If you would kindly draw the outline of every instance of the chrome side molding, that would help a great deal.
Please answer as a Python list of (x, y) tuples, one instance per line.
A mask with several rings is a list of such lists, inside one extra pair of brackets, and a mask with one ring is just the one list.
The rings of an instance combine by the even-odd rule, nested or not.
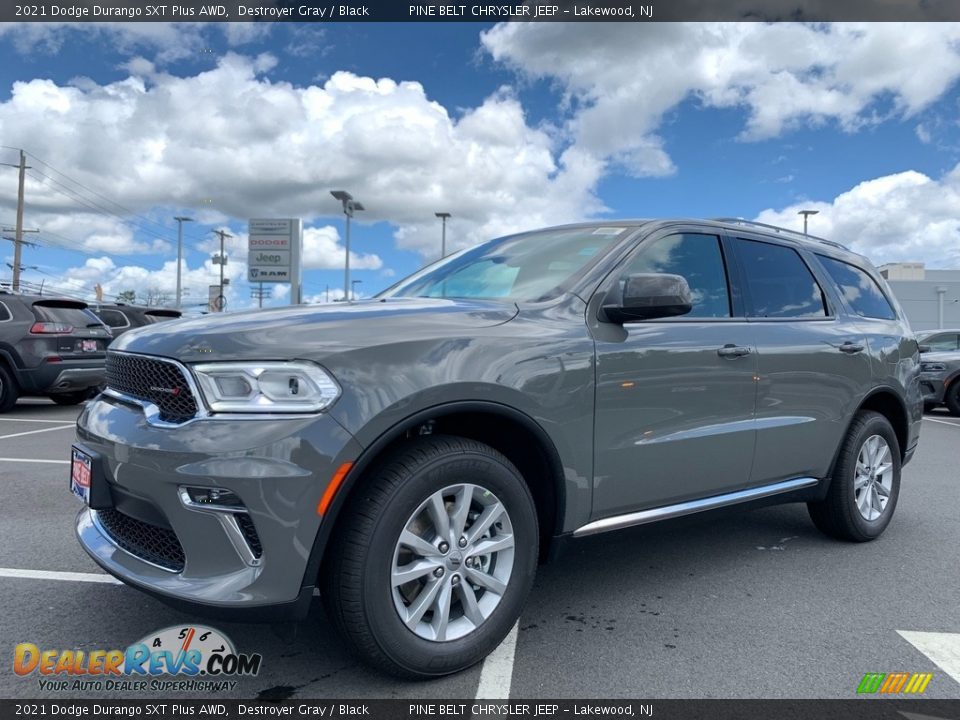
[(574, 537), (581, 537), (619, 529), (683, 516), (806, 488), (816, 485), (819, 481), (815, 478), (804, 477), (725, 494), (636, 512), (604, 518), (588, 523), (573, 532)]

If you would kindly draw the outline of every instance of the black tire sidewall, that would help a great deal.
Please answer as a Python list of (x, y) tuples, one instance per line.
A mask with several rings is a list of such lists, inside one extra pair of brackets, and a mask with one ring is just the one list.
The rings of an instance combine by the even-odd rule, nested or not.
[[(864, 423), (848, 441), (839, 467), (841, 474), (840, 481), (847, 518), (854, 531), (864, 539), (874, 539), (883, 533), (892, 518), (897, 506), (899, 495), (902, 465), (898, 439), (890, 423), (881, 415), (871, 413)], [(857, 458), (866, 440), (875, 434), (884, 438), (890, 449), (893, 471), (890, 498), (880, 517), (872, 521), (865, 519), (857, 507), (854, 488)]]
[(11, 373), (0, 363), (0, 412), (6, 412), (14, 406), (19, 396), (19, 390)]
[[(478, 452), (437, 458), (417, 469), (395, 493), (388, 504), (390, 512), (381, 514), (372, 533), (362, 579), (364, 609), (373, 634), (382, 652), (396, 664), (418, 675), (444, 675), (473, 665), (498, 645), (519, 616), (530, 590), (536, 570), (538, 550), (538, 530), (534, 504), (528, 490), (514, 468)], [(434, 642), (421, 638), (404, 626), (393, 604), (390, 576), (396, 542), (409, 517), (428, 496), (445, 487), (466, 482), (475, 483), (494, 493), (506, 509), (512, 523), (515, 540), (514, 564), (507, 590), (494, 612), (478, 629), (459, 639), (446, 642)]]
[(946, 391), (944, 400), (951, 414), (955, 416), (960, 416), (960, 378), (956, 378), (951, 384)]

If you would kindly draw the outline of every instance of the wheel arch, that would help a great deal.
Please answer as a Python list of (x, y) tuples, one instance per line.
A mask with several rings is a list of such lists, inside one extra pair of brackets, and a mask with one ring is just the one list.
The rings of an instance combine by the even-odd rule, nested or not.
[(538, 515), (541, 561), (547, 557), (554, 536), (559, 534), (562, 527), (566, 499), (563, 468), (559, 453), (546, 431), (530, 416), (512, 407), (489, 401), (457, 401), (423, 409), (399, 421), (369, 444), (355, 461), (333, 499), (318, 532), (304, 579), (304, 586), (314, 584), (323, 567), (326, 545), (339, 528), (344, 508), (362, 488), (372, 469), (407, 439), (422, 434), (448, 434), (473, 439), (489, 445), (505, 455), (519, 470), (533, 496)]

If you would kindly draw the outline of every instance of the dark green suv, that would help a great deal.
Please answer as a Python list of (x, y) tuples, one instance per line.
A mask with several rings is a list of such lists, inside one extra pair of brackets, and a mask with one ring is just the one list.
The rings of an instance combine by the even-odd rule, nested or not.
[(82, 546), (102, 567), (126, 583), (191, 612), (212, 612), (219, 618), (295, 619), (304, 615), (318, 586), (334, 624), (363, 659), (389, 672), (412, 677), (438, 676), (468, 667), (495, 648), (519, 619), (538, 565), (563, 540), (740, 504), (805, 502), (816, 527), (844, 541), (870, 541), (885, 530), (897, 505), (902, 467), (916, 450), (922, 415), (918, 347), (892, 294), (868, 261), (837, 244), (743, 221), (607, 221), (553, 228), (497, 239), (452, 255), (410, 276), (368, 302), (245, 312), (154, 325), (116, 338), (107, 356), (107, 388), (80, 416), (73, 456), (73, 490), (85, 502), (75, 525)]

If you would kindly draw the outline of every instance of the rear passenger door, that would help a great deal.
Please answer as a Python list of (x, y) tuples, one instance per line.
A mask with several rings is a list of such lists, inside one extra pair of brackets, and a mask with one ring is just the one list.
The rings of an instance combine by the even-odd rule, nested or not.
[(835, 291), (813, 262), (813, 257), (795, 245), (739, 236), (733, 240), (743, 283), (748, 318), (753, 327), (758, 350), (757, 445), (750, 484), (759, 485), (800, 477), (825, 478), (852, 413), (872, 382), (865, 334), (844, 314)]

